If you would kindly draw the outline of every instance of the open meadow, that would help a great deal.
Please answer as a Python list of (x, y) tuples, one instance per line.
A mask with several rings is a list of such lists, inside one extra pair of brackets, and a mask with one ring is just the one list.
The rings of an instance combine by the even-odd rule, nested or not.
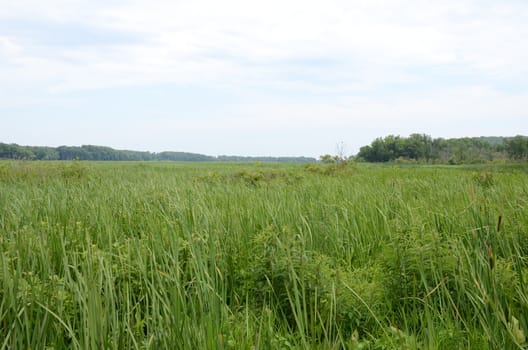
[(528, 321), (528, 166), (517, 164), (502, 165), (442, 166), (343, 164), (320, 164), (112, 162), (31, 162), (1, 161), (0, 166), (0, 349), (480, 349), (527, 349)]

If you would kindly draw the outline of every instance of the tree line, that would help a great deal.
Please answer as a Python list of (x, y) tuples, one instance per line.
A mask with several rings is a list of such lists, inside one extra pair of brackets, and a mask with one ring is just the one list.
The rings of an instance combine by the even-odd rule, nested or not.
[(361, 147), (355, 159), (359, 161), (373, 162), (410, 161), (417, 161), (431, 163), (460, 164), (473, 163), (479, 163), (497, 160), (528, 160), (528, 137), (519, 135), (514, 137), (471, 137), (446, 139), (442, 138), (433, 138), (429, 135), (416, 133), (406, 137), (392, 135), (377, 138), (369, 145)]
[(74, 160), (113, 161), (235, 161), (239, 162), (250, 161), (273, 162), (315, 162), (316, 158), (300, 157), (251, 157), (229, 156), (220, 156), (216, 157), (196, 153), (167, 151), (158, 153), (145, 151), (117, 150), (109, 147), (90, 145), (49, 147), (41, 146), (23, 146), (16, 144), (12, 144), (0, 143), (0, 159), (33, 160)]
[[(474, 137), (443, 139), (445, 138), (433, 138), (429, 135), (416, 133), (406, 137), (391, 135), (377, 138), (368, 145), (361, 147), (358, 154), (353, 158), (358, 161), (373, 162), (420, 162), (450, 164), (456, 164), (479, 163), (498, 160), (528, 161), (528, 137), (519, 135), (514, 137)], [(157, 153), (145, 151), (117, 150), (109, 147), (92, 145), (51, 147), (41, 146), (23, 146), (16, 144), (0, 143), (0, 159), (35, 160), (75, 160), (114, 161), (211, 161), (234, 162), (315, 162), (316, 158), (306, 157), (254, 157), (221, 155), (217, 157), (195, 153), (166, 151)], [(343, 156), (334, 156), (326, 155), (321, 157), (322, 162), (337, 161)]]

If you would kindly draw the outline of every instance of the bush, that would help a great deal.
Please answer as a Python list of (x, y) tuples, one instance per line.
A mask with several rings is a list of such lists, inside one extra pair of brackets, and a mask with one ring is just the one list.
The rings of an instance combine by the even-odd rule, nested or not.
[[(397, 235), (392, 241), (388, 243), (380, 257), (380, 262), (385, 275), (384, 284), (390, 306), (395, 314), (420, 314), (425, 306), (425, 299), (431, 302), (441, 294), (431, 292), (441, 284), (452, 293), (458, 293), (457, 286), (455, 282), (458, 264), (457, 259), (454, 255), (450, 243), (433, 232), (419, 232), (417, 228), (407, 228)], [(410, 325), (419, 329), (420, 324)], [(403, 323), (403, 319), (398, 321)]]
[(357, 330), (362, 334), (370, 333), (379, 326), (378, 319), (385, 313), (381, 271), (371, 266), (354, 270), (347, 270), (325, 255), (312, 251), (306, 250), (302, 237), (285, 230), (278, 231), (270, 227), (257, 234), (252, 243), (254, 256), (250, 264), (241, 276), (244, 283), (244, 292), (256, 307), (261, 308), (269, 303), (276, 310), (291, 328), (299, 330), (316, 339), (320, 339), (337, 332), (347, 337)]
[(343, 160), (345, 161), (326, 163), (321, 164), (319, 163), (310, 163), (305, 165), (304, 168), (307, 171), (313, 173), (325, 175), (347, 175), (354, 174), (357, 169), (357, 165), (354, 161), (350, 160)]

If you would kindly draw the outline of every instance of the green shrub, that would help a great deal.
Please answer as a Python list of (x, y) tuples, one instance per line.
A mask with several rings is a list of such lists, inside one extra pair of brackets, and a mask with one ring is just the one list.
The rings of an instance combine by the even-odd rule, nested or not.
[(375, 266), (352, 270), (345, 269), (328, 257), (313, 251), (306, 250), (302, 237), (287, 230), (278, 230), (268, 228), (256, 235), (253, 241), (251, 250), (254, 256), (241, 277), (244, 281), (245, 292), (258, 309), (268, 304), (272, 305), (290, 326), (318, 339), (337, 333), (349, 337), (357, 329), (363, 336), (380, 327), (379, 319), (385, 317), (384, 290), (381, 284), (382, 273)]
[(339, 162), (319, 163), (309, 163), (304, 166), (305, 170), (312, 173), (324, 175), (350, 175), (355, 173), (357, 169), (357, 163), (352, 160), (344, 160)]
[[(426, 306), (426, 298), (431, 303), (437, 303), (439, 298), (444, 297), (438, 289), (442, 285), (450, 294), (457, 293), (456, 276), (458, 272), (458, 261), (453, 249), (452, 242), (441, 238), (435, 232), (429, 231), (421, 232), (417, 229), (409, 228), (408, 231), (404, 231), (396, 235), (393, 240), (387, 243), (380, 257), (380, 262), (385, 273), (384, 280), (385, 291), (391, 307), (395, 315), (401, 315), (421, 313)], [(420, 320), (414, 319), (417, 323), (409, 326), (419, 327)], [(400, 326), (405, 320), (400, 319)]]

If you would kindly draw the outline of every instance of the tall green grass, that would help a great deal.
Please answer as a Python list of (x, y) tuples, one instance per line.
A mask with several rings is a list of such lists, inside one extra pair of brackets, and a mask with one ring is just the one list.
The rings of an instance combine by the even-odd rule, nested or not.
[(299, 349), (527, 349), (528, 315), (528, 179), (525, 167), (492, 166), (464, 168), (349, 165), (342, 167), (252, 164), (0, 162), (0, 349)]

